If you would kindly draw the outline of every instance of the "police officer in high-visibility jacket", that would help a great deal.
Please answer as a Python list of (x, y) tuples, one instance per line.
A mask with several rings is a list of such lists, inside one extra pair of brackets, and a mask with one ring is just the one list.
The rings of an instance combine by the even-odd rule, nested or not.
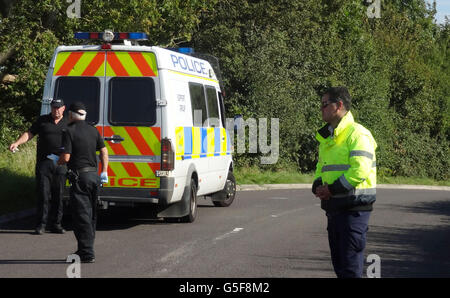
[(345, 87), (333, 87), (328, 89), (322, 97), (321, 107), (322, 117), (327, 124), (317, 132), (316, 137), (319, 142), (319, 158), (316, 168), (312, 191), (321, 201), (321, 208), (326, 211), (328, 222), (327, 229), (332, 262), (336, 275), (340, 278), (363, 277), (364, 251), (369, 218), (376, 198), (376, 163), (375, 152), (377, 145), (370, 131), (354, 121), (351, 111), (351, 98), (348, 91)]

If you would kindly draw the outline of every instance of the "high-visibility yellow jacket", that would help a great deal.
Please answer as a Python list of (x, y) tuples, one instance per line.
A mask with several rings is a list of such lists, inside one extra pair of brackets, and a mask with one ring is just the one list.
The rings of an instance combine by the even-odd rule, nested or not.
[(319, 130), (316, 135), (316, 139), (320, 142), (319, 149), (319, 160), (317, 164), (313, 186), (313, 193), (315, 193), (316, 187), (323, 184), (327, 184), (332, 195), (331, 200), (322, 200), (321, 205), (322, 209), (329, 211), (333, 211), (348, 210), (353, 211), (372, 210), (372, 205), (376, 199), (376, 161), (375, 152), (377, 145), (370, 131), (354, 121), (353, 114), (349, 111), (341, 120), (339, 124), (333, 131), (332, 127), (328, 124)]

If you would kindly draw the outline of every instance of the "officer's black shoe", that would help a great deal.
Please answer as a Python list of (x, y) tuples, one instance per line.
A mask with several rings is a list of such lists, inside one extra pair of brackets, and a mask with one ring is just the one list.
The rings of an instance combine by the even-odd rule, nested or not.
[(95, 258), (93, 257), (82, 257), (80, 258), (81, 262), (82, 263), (95, 263)]
[(60, 234), (64, 234), (66, 231), (60, 226), (54, 226), (50, 231), (53, 233)]
[(79, 254), (78, 251), (71, 254), (74, 255), (72, 254), (78, 255), (79, 259), (80, 257), (80, 262), (83, 263), (95, 263), (95, 257), (91, 256), (84, 256)]
[(35, 233), (37, 235), (43, 235), (45, 232), (45, 227), (43, 226), (38, 226), (37, 228), (36, 226)]

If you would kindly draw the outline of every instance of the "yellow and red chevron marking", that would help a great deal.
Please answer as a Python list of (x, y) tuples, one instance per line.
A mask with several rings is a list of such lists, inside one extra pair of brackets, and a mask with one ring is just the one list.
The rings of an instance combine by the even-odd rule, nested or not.
[(160, 163), (134, 162), (109, 162), (108, 167), (108, 176), (109, 180), (108, 184), (104, 184), (103, 187), (137, 188), (160, 188), (160, 178), (155, 175), (157, 170), (160, 170)]
[[(97, 130), (105, 137), (110, 137), (114, 135), (119, 135), (125, 140), (120, 143), (105, 142), (109, 155), (140, 156), (138, 155), (156, 156), (161, 155), (160, 127), (139, 127), (97, 126)], [(108, 170), (109, 183), (102, 186), (105, 187), (138, 188), (160, 188), (160, 178), (156, 176), (156, 171), (160, 169), (160, 162), (137, 162), (115, 161), (109, 161), (107, 172)]]
[(53, 76), (104, 76), (105, 72), (105, 56), (106, 52), (87, 51), (81, 52), (59, 52), (56, 59), (55, 64)]
[(161, 155), (160, 127), (135, 127), (107, 126), (103, 126), (103, 137), (110, 137), (114, 135), (119, 135), (125, 140), (119, 143), (105, 142), (109, 155), (129, 155), (138, 156), (142, 155), (153, 156), (157, 156)]
[[(83, 51), (75, 52), (59, 52), (56, 58), (53, 75), (56, 76), (117, 76), (132, 76), (136, 77), (149, 76), (157, 76), (158, 74), (155, 53), (147, 52), (127, 52)], [(106, 73), (105, 70), (105, 61), (106, 63)]]
[(149, 52), (107, 52), (107, 59), (106, 76), (150, 76), (157, 76), (158, 72), (157, 71), (156, 59), (154, 54)]

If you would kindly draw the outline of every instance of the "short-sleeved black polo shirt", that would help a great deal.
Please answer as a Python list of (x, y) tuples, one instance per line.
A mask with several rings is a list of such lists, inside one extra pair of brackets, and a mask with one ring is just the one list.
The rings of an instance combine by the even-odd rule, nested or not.
[(50, 114), (40, 116), (37, 121), (33, 123), (29, 130), (33, 135), (38, 135), (37, 142), (37, 160), (38, 162), (46, 159), (46, 155), (53, 154), (59, 155), (62, 150), (62, 132), (66, 129), (68, 124), (67, 119), (63, 117), (56, 125), (53, 118), (50, 112)]
[(63, 134), (63, 153), (67, 153), (71, 155), (68, 165), (69, 169), (75, 170), (86, 167), (97, 167), (97, 163), (96, 152), (105, 146), (103, 139), (95, 127), (88, 124), (84, 121), (76, 121), (69, 124), (66, 130)]

